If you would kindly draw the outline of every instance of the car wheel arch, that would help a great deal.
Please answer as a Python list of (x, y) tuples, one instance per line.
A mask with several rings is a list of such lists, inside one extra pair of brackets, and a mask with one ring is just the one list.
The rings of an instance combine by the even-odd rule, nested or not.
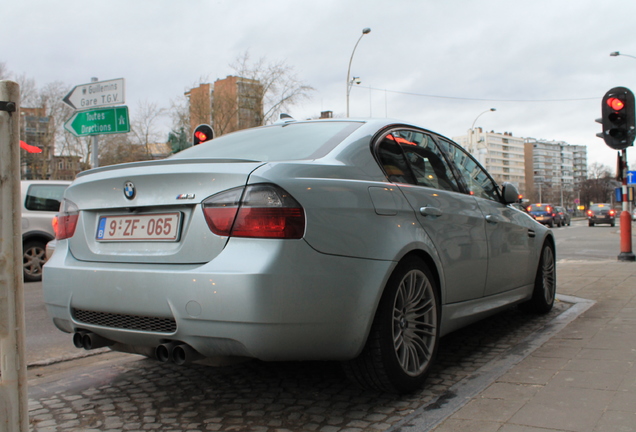
[(39, 241), (44, 243), (45, 244), (49, 242), (50, 241), (54, 240), (54, 237), (47, 233), (42, 231), (33, 231), (22, 235), (22, 243), (24, 244), (25, 242), (32, 241)]
[(443, 280), (436, 261), (429, 253), (424, 250), (420, 249), (413, 249), (401, 257), (397, 262), (391, 273), (393, 273), (400, 263), (412, 257), (420, 258), (426, 265), (431, 272), (434, 279), (437, 291), (437, 294), (441, 304), (444, 304), (445, 297), (443, 294), (442, 285), (443, 287)]

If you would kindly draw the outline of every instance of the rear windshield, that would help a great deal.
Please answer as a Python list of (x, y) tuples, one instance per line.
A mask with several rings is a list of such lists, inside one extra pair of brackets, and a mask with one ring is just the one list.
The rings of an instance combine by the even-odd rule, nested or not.
[(68, 185), (54, 185), (37, 184), (29, 186), (25, 201), (25, 208), (32, 211), (41, 211), (58, 212), (64, 192)]
[(248, 129), (221, 136), (212, 140), (190, 148), (172, 156), (172, 158), (196, 158), (235, 159), (267, 162), (273, 161), (313, 159), (325, 156), (345, 138), (363, 124), (360, 122), (340, 122), (291, 123)]
[(545, 215), (552, 214), (555, 210), (556, 209), (552, 206), (547, 204), (532, 204), (532, 205), (528, 207), (529, 212), (534, 215)]
[(590, 207), (591, 210), (609, 210), (612, 208), (610, 204), (592, 204)]

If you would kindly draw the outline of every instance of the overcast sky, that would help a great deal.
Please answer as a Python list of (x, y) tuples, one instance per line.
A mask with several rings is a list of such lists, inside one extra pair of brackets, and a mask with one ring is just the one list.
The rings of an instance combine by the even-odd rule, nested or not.
[[(290, 65), (302, 81), (316, 89), (311, 98), (289, 112), (296, 118), (316, 117), (325, 109), (342, 118), (346, 109), (346, 78), (349, 59), (363, 28), (369, 27), (373, 30), (361, 40), (354, 57), (350, 75), (361, 77), (362, 83), (351, 90), (351, 117), (389, 117), (413, 122), (450, 137), (465, 134), (477, 116), (491, 107), (498, 110), (481, 115), (475, 126), (519, 136), (559, 140), (588, 146), (588, 163), (601, 162), (615, 169), (616, 153), (594, 135), (602, 129), (594, 120), (600, 116), (601, 97), (612, 87), (625, 86), (636, 91), (636, 58), (608, 56), (614, 51), (636, 56), (636, 0), (389, 0), (324, 0), (320, 1), (290, 0), (109, 0), (104, 2), (32, 0), (0, 0), (0, 59), (9, 71), (33, 78), (39, 87), (58, 80), (73, 86), (90, 82), (91, 76), (104, 80), (124, 77), (126, 81), (126, 102), (133, 118), (139, 101), (153, 102), (166, 107), (205, 76), (209, 83), (233, 73), (229, 64), (247, 50), (254, 59), (262, 57)], [(628, 150), (630, 169), (636, 169), (636, 148)]]

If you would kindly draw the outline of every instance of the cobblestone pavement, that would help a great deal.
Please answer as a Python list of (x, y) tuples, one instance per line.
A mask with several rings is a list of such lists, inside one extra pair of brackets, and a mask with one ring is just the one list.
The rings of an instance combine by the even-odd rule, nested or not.
[(164, 364), (138, 356), (116, 353), (101, 354), (68, 367), (62, 372), (51, 372), (49, 366), (29, 371), (29, 394), (30, 428), (33, 432), (66, 431), (255, 431), (260, 432), (307, 431), (336, 432), (397, 430), (425, 407), (446, 396), (450, 387), (464, 379), (469, 379), (479, 368), (500, 357), (534, 333), (548, 326), (550, 321), (569, 307), (568, 303), (558, 302), (552, 312), (545, 316), (527, 315), (515, 308), (442, 338), (437, 362), (424, 388), (415, 394), (403, 396), (365, 391), (354, 386), (345, 377), (337, 363), (321, 362), (297, 362), (269, 363), (254, 361), (226, 366), (189, 365), (183, 366)]

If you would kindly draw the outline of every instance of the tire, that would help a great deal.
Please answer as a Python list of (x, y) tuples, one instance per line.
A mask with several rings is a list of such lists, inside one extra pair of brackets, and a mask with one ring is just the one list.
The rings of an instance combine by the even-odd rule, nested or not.
[(594, 227), (594, 222), (590, 221), (588, 221), (588, 226), (590, 227)]
[(368, 389), (396, 393), (407, 393), (419, 389), (423, 384), (436, 357), (439, 342), (440, 304), (435, 280), (425, 263), (417, 257), (408, 257), (398, 265), (389, 279), (378, 307), (366, 345), (359, 357), (343, 364), (344, 369), (349, 378), (362, 387)]
[(549, 227), (552, 228), (554, 227), (554, 222), (552, 221), (551, 220), (548, 224)]
[(615, 227), (615, 222), (611, 222), (610, 226), (613, 227)]
[(554, 304), (556, 292), (556, 263), (554, 249), (550, 244), (546, 243), (543, 247), (535, 279), (533, 294), (531, 300), (522, 304), (523, 309), (529, 312), (540, 314), (546, 314), (551, 310)]
[(45, 250), (46, 244), (41, 241), (35, 240), (31, 240), (23, 243), (23, 267), (24, 281), (29, 282), (40, 281), (42, 277), (42, 269), (46, 259)]

